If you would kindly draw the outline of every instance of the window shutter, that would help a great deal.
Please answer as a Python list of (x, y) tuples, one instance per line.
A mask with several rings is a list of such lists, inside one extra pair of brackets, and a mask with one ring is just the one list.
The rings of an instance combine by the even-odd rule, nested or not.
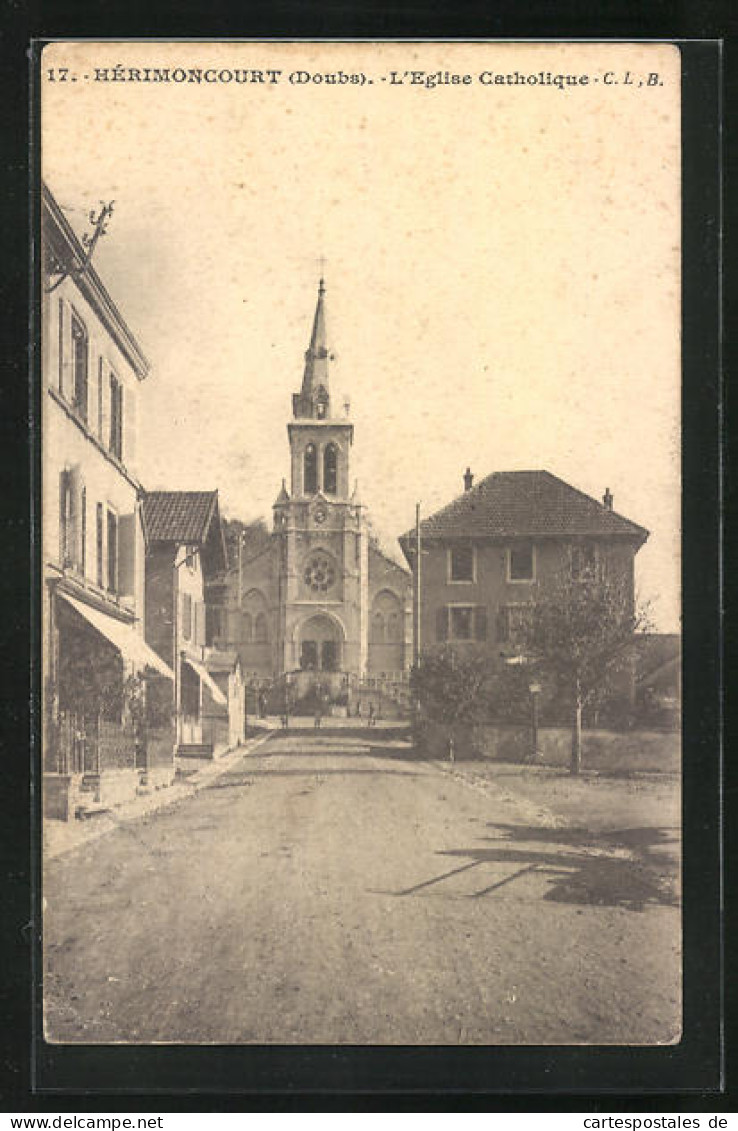
[(121, 594), (135, 596), (135, 569), (136, 513), (125, 514), (119, 517), (119, 586)]
[(496, 628), (496, 634), (498, 642), (507, 642), (509, 639), (509, 608), (502, 606), (498, 608)]
[(475, 638), (478, 641), (484, 641), (487, 637), (487, 610), (486, 606), (476, 606), (474, 616)]
[(123, 413), (124, 409), (123, 402), (124, 392), (122, 384), (118, 384), (118, 423), (117, 446), (117, 455), (122, 462), (125, 462), (127, 455), (123, 448)]
[(129, 388), (126, 395), (126, 418), (123, 424), (123, 445), (125, 462), (130, 469), (135, 464), (137, 435), (137, 391)]
[(70, 527), (67, 537), (68, 558), (75, 567), (80, 568), (82, 556), (82, 507), (84, 487), (84, 482), (79, 463), (71, 469), (69, 475), (70, 497)]
[(97, 364), (98, 354), (98, 345), (95, 338), (89, 333), (88, 338), (88, 362), (87, 385), (87, 413), (86, 417), (88, 425), (94, 434), (97, 434), (98, 408), (98, 368)]
[(59, 379), (58, 383), (59, 391), (64, 397), (71, 399), (72, 393), (71, 385), (72, 369), (71, 309), (69, 303), (60, 297), (58, 307), (59, 329)]
[(98, 358), (97, 371), (98, 403), (97, 411), (98, 431), (98, 438), (105, 445), (108, 433), (109, 423), (107, 394), (108, 388), (105, 378), (105, 359), (101, 354)]
[(60, 502), (59, 519), (59, 560), (62, 566), (66, 565), (69, 556), (70, 520), (69, 508), (70, 474), (66, 469), (60, 473), (59, 482), (59, 498)]
[(437, 609), (436, 620), (436, 637), (438, 642), (445, 642), (448, 638), (448, 607), (442, 606)]
[(103, 504), (98, 502), (96, 506), (96, 578), (98, 586), (103, 587), (104, 583), (104, 523)]

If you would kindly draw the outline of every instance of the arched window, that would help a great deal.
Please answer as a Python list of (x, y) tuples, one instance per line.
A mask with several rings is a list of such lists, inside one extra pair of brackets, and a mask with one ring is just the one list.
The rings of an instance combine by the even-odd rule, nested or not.
[(315, 494), (317, 491), (317, 454), (315, 446), (313, 443), (307, 445), (304, 455), (304, 490), (306, 494)]
[(242, 613), (242, 638), (244, 642), (251, 642), (253, 637), (253, 624), (251, 615), (247, 612)]
[(337, 449), (335, 444), (329, 443), (325, 449), (324, 454), (323, 484), (324, 490), (327, 494), (335, 495), (337, 492)]
[(371, 643), (383, 643), (385, 639), (385, 622), (384, 617), (380, 610), (376, 610), (372, 617), (372, 622)]
[(257, 614), (254, 623), (254, 643), (268, 643), (268, 624), (266, 615), (263, 611)]

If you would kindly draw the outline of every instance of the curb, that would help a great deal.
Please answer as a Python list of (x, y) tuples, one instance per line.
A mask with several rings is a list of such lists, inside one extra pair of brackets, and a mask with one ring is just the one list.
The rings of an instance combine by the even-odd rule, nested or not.
[(43, 856), (44, 862), (52, 861), (109, 833), (124, 824), (166, 809), (192, 796), (210, 782), (229, 770), (235, 762), (259, 748), (272, 737), (272, 731), (267, 731), (228, 752), (220, 758), (198, 769), (185, 780), (128, 801), (120, 806), (82, 821), (63, 822), (47, 820), (42, 820)]

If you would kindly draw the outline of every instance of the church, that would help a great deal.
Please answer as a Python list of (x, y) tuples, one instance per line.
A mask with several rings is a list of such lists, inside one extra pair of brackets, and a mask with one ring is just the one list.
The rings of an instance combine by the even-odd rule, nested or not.
[(287, 424), (290, 458), (289, 489), (285, 478), (273, 506), (273, 523), (268, 543), (252, 557), (243, 552), (208, 594), (210, 617), (209, 643), (237, 650), (247, 683), (262, 688), (290, 685), (293, 700), (307, 699), (317, 686), (325, 699), (352, 708), (364, 689), (402, 687), (411, 664), (411, 578), (407, 569), (384, 553), (370, 528), (367, 512), (351, 479), (351, 452), (355, 434), (348, 403), (337, 407), (330, 391), (331, 354), (327, 338), (325, 286), (321, 278), (300, 391), (292, 396), (292, 417)]

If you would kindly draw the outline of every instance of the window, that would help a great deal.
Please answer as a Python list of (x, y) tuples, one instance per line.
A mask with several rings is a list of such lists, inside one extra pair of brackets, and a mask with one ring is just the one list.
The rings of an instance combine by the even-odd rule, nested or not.
[(388, 618), (387, 625), (387, 637), (390, 642), (398, 642), (402, 640), (400, 613), (395, 612), (391, 612)]
[(269, 638), (267, 617), (263, 611), (257, 614), (254, 623), (254, 643), (267, 643)]
[(333, 585), (336, 579), (336, 570), (331, 560), (324, 554), (316, 554), (310, 558), (304, 570), (304, 580), (306, 585), (316, 593), (327, 592)]
[(376, 610), (372, 616), (371, 639), (371, 643), (384, 643), (385, 639), (385, 623), (382, 611)]
[(122, 459), (122, 430), (123, 396), (122, 386), (115, 375), (110, 373), (110, 423), (109, 450), (120, 459)]
[(318, 649), (317, 642), (313, 640), (304, 640), (301, 645), (300, 662), (300, 667), (304, 670), (316, 670), (318, 666)]
[(324, 472), (323, 481), (324, 491), (329, 494), (335, 495), (337, 492), (337, 449), (334, 443), (329, 443), (326, 448), (324, 454)]
[(315, 402), (315, 414), (318, 419), (322, 420), (327, 416), (328, 400), (328, 394), (326, 388), (321, 385), (317, 391)]
[(535, 569), (534, 549), (532, 543), (521, 543), (510, 548), (508, 552), (508, 582), (529, 582), (534, 581)]
[(599, 562), (596, 545), (590, 544), (571, 546), (571, 576), (573, 581), (591, 581), (597, 579)]
[(96, 507), (96, 566), (97, 570), (96, 577), (98, 586), (102, 589), (104, 582), (104, 524), (103, 505), (99, 502)]
[(244, 642), (250, 643), (253, 638), (253, 623), (251, 615), (247, 612), (243, 612), (242, 617), (242, 638)]
[(454, 582), (474, 582), (474, 549), (472, 545), (460, 545), (449, 548), (449, 581)]
[(459, 642), (472, 641), (484, 641), (487, 637), (487, 610), (485, 606), (459, 605), (441, 606), (437, 611), (436, 633), (438, 642), (453, 641)]
[(86, 421), (88, 408), (88, 354), (89, 350), (87, 332), (83, 324), (74, 314), (72, 320), (73, 376), (73, 389), (72, 394), (74, 407), (81, 417)]
[(114, 512), (108, 509), (107, 520), (107, 587), (109, 591), (115, 593), (118, 589), (118, 515)]
[(190, 640), (192, 636), (192, 599), (189, 593), (183, 594), (182, 615), (182, 634), (184, 640)]
[(304, 490), (306, 494), (315, 494), (317, 491), (317, 454), (315, 446), (313, 443), (307, 445), (304, 455)]

